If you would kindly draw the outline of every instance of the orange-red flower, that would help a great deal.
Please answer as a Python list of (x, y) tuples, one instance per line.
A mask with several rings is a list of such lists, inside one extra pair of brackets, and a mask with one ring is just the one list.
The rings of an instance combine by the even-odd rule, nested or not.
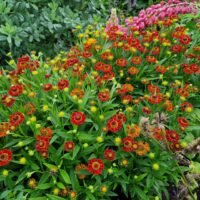
[(107, 73), (112, 71), (112, 66), (108, 64), (104, 64), (101, 69), (102, 72)]
[(36, 146), (35, 147), (38, 152), (44, 152), (48, 150), (49, 144), (49, 138), (44, 136), (41, 136), (37, 135), (36, 138), (37, 142), (36, 140)]
[(160, 92), (160, 90), (158, 86), (151, 84), (150, 85), (149, 84), (147, 88), (149, 92), (155, 94)]
[(84, 123), (86, 119), (86, 117), (84, 113), (82, 112), (74, 112), (73, 114), (72, 112), (71, 119), (71, 123), (78, 126)]
[(134, 56), (134, 58), (133, 56), (131, 60), (133, 64), (137, 65), (141, 64), (142, 60), (142, 58), (138, 56)]
[(12, 151), (8, 149), (4, 149), (0, 150), (0, 166), (4, 166), (9, 164), (12, 159)]
[(161, 95), (159, 94), (155, 94), (157, 95), (153, 95), (148, 98), (148, 101), (153, 104), (157, 104), (161, 103), (163, 99)]
[(116, 60), (116, 65), (121, 67), (125, 67), (127, 64), (127, 60), (124, 58), (120, 58)]
[(78, 172), (78, 177), (79, 179), (83, 179), (87, 176), (86, 175), (80, 172), (84, 171), (88, 171), (88, 167), (84, 164), (79, 164), (75, 167), (75, 171)]
[(135, 138), (139, 136), (140, 134), (140, 129), (138, 125), (134, 124), (135, 125), (127, 125), (126, 128), (127, 135), (132, 138)]
[(180, 43), (181, 43), (185, 45), (189, 44), (191, 42), (191, 38), (187, 35), (182, 34), (179, 39)]
[(53, 86), (52, 84), (44, 84), (43, 86), (43, 90), (48, 92), (52, 90)]
[(138, 147), (137, 148), (135, 151), (136, 154), (140, 156), (143, 156), (147, 154), (150, 150), (149, 144), (146, 142), (139, 141), (141, 142), (137, 142)]
[(104, 63), (102, 62), (97, 62), (96, 64), (95, 62), (94, 69), (98, 71), (102, 70), (103, 66), (104, 68)]
[(193, 105), (190, 103), (188, 102), (184, 102), (180, 104), (182, 105), (180, 106), (182, 111), (185, 111), (186, 108), (193, 108)]
[(166, 139), (170, 142), (174, 143), (178, 143), (179, 137), (179, 135), (173, 130), (166, 130)]
[(132, 75), (133, 75), (137, 74), (139, 70), (137, 70), (139, 69), (135, 67), (132, 67), (128, 68), (128, 73)]
[(75, 145), (73, 141), (67, 141), (66, 143), (65, 141), (64, 147), (65, 151), (73, 151)]
[(104, 157), (106, 160), (113, 161), (115, 158), (115, 152), (114, 151), (110, 149), (106, 149), (104, 152)]
[(95, 175), (98, 175), (102, 173), (104, 168), (104, 164), (102, 160), (100, 159), (94, 158), (90, 160), (89, 160), (88, 164), (88, 168), (89, 172), (90, 172)]
[(7, 131), (11, 130), (10, 129), (10, 124), (6, 122), (2, 123), (0, 123), (0, 138), (5, 137), (7, 135)]
[(71, 97), (76, 96), (81, 99), (84, 97), (84, 91), (83, 90), (79, 88), (76, 88), (72, 90), (70, 94), (70, 96), (73, 96)]
[(84, 58), (88, 58), (92, 57), (92, 53), (89, 51), (84, 51), (82, 54), (82, 55)]
[(10, 107), (15, 103), (15, 99), (7, 95), (4, 95), (2, 98), (2, 102), (4, 106), (9, 107)]
[(133, 151), (133, 147), (134, 141), (131, 137), (126, 137), (122, 139), (122, 141), (123, 145), (122, 150), (126, 152), (132, 152)]
[(127, 122), (125, 121), (127, 120), (125, 115), (121, 112), (119, 112), (119, 113), (113, 116), (112, 118), (115, 119), (119, 120), (123, 123)]
[(156, 68), (156, 72), (163, 74), (167, 71), (166, 67), (162, 66), (157, 66)]
[(114, 133), (119, 131), (122, 127), (122, 123), (121, 120), (114, 118), (110, 118), (112, 119), (108, 120), (107, 125), (108, 130)]
[(178, 122), (181, 127), (185, 127), (189, 126), (189, 123), (187, 119), (183, 117), (178, 117), (177, 122), (178, 120)]
[(59, 90), (65, 90), (63, 89), (68, 88), (69, 84), (68, 80), (64, 79), (60, 79), (62, 80), (59, 80), (58, 85), (57, 85)]
[(107, 91), (103, 91), (98, 94), (98, 99), (103, 102), (105, 102), (109, 100), (110, 98), (110, 93)]
[(153, 130), (153, 134), (152, 137), (158, 140), (163, 140), (164, 136), (164, 133), (162, 129), (158, 128), (157, 128)]
[(147, 56), (146, 59), (147, 62), (150, 63), (156, 63), (157, 59), (153, 56)]
[(10, 124), (13, 126), (19, 126), (22, 122), (23, 124), (24, 119), (25, 119), (24, 115), (20, 112), (16, 112), (16, 113), (11, 114), (9, 118), (10, 120)]
[(20, 96), (18, 95), (22, 94), (23, 90), (23, 86), (21, 85), (14, 85), (13, 87), (12, 85), (8, 91), (8, 94), (15, 97)]
[(163, 107), (164, 107), (166, 111), (170, 112), (173, 111), (174, 107), (171, 101), (167, 100), (166, 100), (163, 105)]
[(47, 127), (42, 127), (40, 130), (41, 135), (50, 139), (51, 139), (52, 135), (53, 132), (51, 128)]

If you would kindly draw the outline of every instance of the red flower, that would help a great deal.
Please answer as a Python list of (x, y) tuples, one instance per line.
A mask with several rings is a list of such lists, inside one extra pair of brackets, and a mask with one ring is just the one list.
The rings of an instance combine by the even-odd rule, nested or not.
[(142, 110), (142, 112), (146, 114), (150, 114), (151, 112), (150, 108), (146, 107), (143, 107)]
[(113, 77), (115, 77), (115, 73), (111, 71), (112, 72), (105, 73), (102, 77), (103, 80), (112, 80)]
[(126, 137), (122, 139), (123, 147), (122, 146), (123, 151), (128, 152), (132, 152), (133, 151), (133, 147), (134, 141), (131, 137)]
[(177, 122), (178, 120), (179, 125), (182, 127), (187, 127), (189, 124), (188, 120), (186, 118), (182, 117), (178, 117)]
[(106, 149), (104, 152), (104, 158), (107, 160), (113, 161), (115, 158), (115, 152), (114, 151), (110, 149)]
[(110, 52), (104, 52), (101, 56), (101, 57), (103, 60), (107, 60), (111, 57), (113, 57), (113, 54)]
[(151, 53), (153, 55), (158, 55), (160, 52), (160, 48), (158, 47), (153, 47)]
[(3, 106), (10, 107), (14, 104), (15, 100), (16, 99), (12, 99), (14, 98), (7, 96), (9, 95), (4, 95), (2, 98), (2, 103), (5, 105)]
[(52, 129), (48, 127), (45, 128), (45, 127), (41, 128), (40, 131), (41, 135), (47, 138), (51, 139), (52, 135)]
[(159, 87), (155, 85), (151, 84), (150, 85), (149, 84), (147, 88), (149, 92), (155, 94), (155, 93), (159, 93), (160, 91)]
[(146, 59), (148, 63), (156, 63), (157, 60), (156, 59), (154, 56), (147, 56)]
[(157, 95), (153, 95), (148, 98), (148, 101), (153, 104), (160, 104), (158, 103), (162, 102), (162, 96), (159, 94), (155, 94)]
[(115, 132), (119, 131), (122, 127), (122, 124), (121, 120), (114, 118), (112, 118), (108, 121), (107, 126), (108, 130), (115, 133)]
[(110, 95), (109, 92), (105, 91), (101, 92), (98, 94), (98, 99), (103, 102), (105, 102), (109, 100), (110, 99)]
[(127, 60), (123, 58), (120, 58), (116, 60), (116, 65), (120, 66), (121, 67), (125, 67), (127, 64)]
[(107, 73), (112, 71), (112, 66), (108, 64), (104, 64), (101, 69), (102, 72)]
[(89, 172), (90, 172), (95, 175), (97, 175), (101, 174), (104, 168), (104, 164), (102, 160), (100, 159), (92, 158), (94, 159), (89, 160), (88, 167)]
[(139, 70), (137, 70), (139, 69), (135, 67), (131, 67), (128, 69), (128, 73), (132, 75), (133, 75), (137, 74)]
[(5, 137), (7, 135), (7, 131), (11, 130), (10, 129), (10, 124), (6, 122), (2, 123), (0, 123), (0, 138)]
[(53, 75), (49, 74), (45, 74), (44, 78), (45, 77), (47, 79), (51, 77)]
[(24, 120), (25, 119), (23, 114), (21, 112), (17, 112), (12, 114), (11, 114), (9, 118), (10, 120), (11, 125), (15, 126), (19, 126)]
[(23, 107), (26, 114), (26, 115), (30, 115), (36, 112), (36, 109), (33, 103), (28, 103), (23, 106), (25, 107)]
[(141, 64), (142, 60), (141, 57), (138, 56), (134, 56), (134, 58), (133, 56), (131, 60), (133, 64), (137, 65)]
[(47, 91), (47, 92), (51, 90), (53, 86), (52, 84), (44, 84), (43, 86), (43, 90)]
[(61, 90), (65, 90), (63, 89), (68, 88), (69, 84), (68, 80), (62, 79), (58, 82), (58, 85), (57, 85), (60, 91)]
[(170, 149), (174, 151), (178, 151), (182, 150), (182, 148), (180, 144), (178, 143), (171, 143), (170, 145)]
[(157, 66), (156, 68), (156, 72), (163, 74), (168, 70), (163, 66)]
[(74, 147), (75, 146), (73, 141), (67, 141), (66, 143), (65, 141), (64, 147), (65, 151), (73, 151)]
[(71, 123), (77, 125), (78, 126), (84, 123), (86, 119), (86, 117), (84, 113), (80, 112), (74, 112), (71, 116)]
[(101, 62), (97, 62), (96, 64), (95, 62), (94, 69), (98, 71), (102, 70), (102, 69), (104, 65), (105, 64)]
[(120, 112), (120, 113), (117, 114), (113, 116), (113, 119), (115, 119), (119, 120), (123, 123), (127, 121), (125, 120), (127, 120), (125, 115), (124, 114)]
[(153, 133), (152, 137), (158, 140), (163, 140), (164, 133), (162, 129), (158, 128), (156, 128), (153, 132)]
[(15, 97), (20, 96), (18, 95), (22, 94), (23, 90), (23, 86), (21, 85), (14, 85), (13, 87), (12, 85), (8, 91), (8, 94)]
[(188, 97), (189, 94), (186, 88), (179, 88), (176, 90), (176, 94), (177, 94), (184, 97)]
[(44, 136), (38, 136), (40, 135), (36, 136), (36, 141), (37, 139), (36, 146), (36, 150), (39, 152), (46, 152), (48, 150), (49, 144), (49, 138)]
[(9, 164), (12, 159), (12, 151), (8, 149), (4, 149), (0, 150), (0, 166), (4, 166)]
[(84, 51), (82, 54), (83, 57), (86, 58), (90, 58), (92, 55), (92, 53), (88, 51)]
[(179, 137), (179, 136), (175, 131), (171, 130), (166, 130), (166, 139), (170, 142), (174, 143), (178, 143)]
[(182, 111), (185, 111), (186, 108), (193, 108), (192, 104), (188, 102), (184, 102), (180, 104), (182, 105), (180, 106)]
[(27, 67), (27, 63), (29, 63), (31, 61), (29, 56), (23, 56), (19, 58), (18, 57), (17, 69), (21, 71), (22, 70), (26, 68)]
[(131, 103), (133, 99), (131, 95), (124, 95), (126, 96), (122, 96), (122, 102), (124, 102)]
[(175, 53), (178, 53), (182, 51), (183, 49), (181, 45), (174, 45), (171, 47), (171, 51)]
[(67, 59), (66, 62), (67, 66), (69, 67), (74, 65), (75, 64), (79, 62), (80, 61), (76, 58), (70, 58), (72, 59)]
[(185, 45), (190, 43), (191, 42), (191, 38), (187, 35), (183, 35), (183, 33), (179, 39), (180, 43), (184, 44)]

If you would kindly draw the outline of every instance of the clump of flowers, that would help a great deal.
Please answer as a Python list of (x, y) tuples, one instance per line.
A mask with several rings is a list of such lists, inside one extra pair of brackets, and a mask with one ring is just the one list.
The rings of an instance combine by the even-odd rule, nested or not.
[(138, 16), (127, 18), (126, 21), (127, 26), (138, 29), (144, 29), (149, 26), (152, 25), (158, 24), (159, 21), (163, 20), (162, 24), (169, 25), (169, 23), (170, 23), (168, 18), (170, 18), (176, 15), (183, 14), (191, 13), (195, 13), (197, 12), (197, 8), (196, 7), (195, 2), (191, 2), (176, 0), (170, 0), (167, 2), (162, 1), (158, 4), (154, 4), (146, 9), (147, 10), (141, 10), (138, 15)]
[(190, 115), (195, 107), (194, 103), (199, 97), (198, 79), (200, 70), (199, 61), (200, 48), (197, 40), (193, 40), (193, 36), (188, 28), (180, 24), (178, 15), (160, 18), (161, 29), (157, 30), (155, 26), (144, 30), (130, 28), (122, 29), (117, 20), (115, 11), (112, 11), (112, 15), (106, 28), (98, 30), (91, 26), (82, 34), (80, 43), (71, 48), (69, 52), (62, 52), (52, 60), (38, 61), (29, 56), (22, 56), (12, 71), (1, 70), (0, 134), (1, 143), (0, 158), (0, 166), (8, 170), (10, 175), (3, 170), (1, 178), (3, 188), (7, 189), (7, 194), (11, 199), (15, 194), (11, 192), (16, 185), (21, 185), (21, 189), (15, 189), (28, 198), (69, 199), (110, 199), (118, 195), (125, 195), (130, 199), (145, 199), (169, 196), (167, 189), (169, 185), (178, 183), (181, 178), (183, 172), (176, 162), (175, 154), (182, 151), (188, 134), (192, 134), (190, 127), (195, 125)]

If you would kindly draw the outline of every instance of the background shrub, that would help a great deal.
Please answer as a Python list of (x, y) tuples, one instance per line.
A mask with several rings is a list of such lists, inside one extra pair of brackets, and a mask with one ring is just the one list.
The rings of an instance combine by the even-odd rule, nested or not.
[[(112, 0), (39, 0), (5, 0), (0, 2), (0, 64), (5, 64), (5, 60), (7, 60), (6, 54), (10, 51), (15, 58), (34, 50), (38, 52), (40, 51), (45, 52), (46, 55), (51, 56), (55, 55), (56, 52), (67, 48), (73, 43), (74, 39), (72, 29), (79, 25), (85, 26), (85, 25), (93, 23), (104, 23), (110, 14), (110, 10), (113, 6), (119, 8), (121, 14), (136, 14), (137, 11), (156, 1), (150, 0), (148, 1), (144, 0), (136, 1), (130, 0), (126, 1)], [(126, 12), (128, 8), (129, 12)]]

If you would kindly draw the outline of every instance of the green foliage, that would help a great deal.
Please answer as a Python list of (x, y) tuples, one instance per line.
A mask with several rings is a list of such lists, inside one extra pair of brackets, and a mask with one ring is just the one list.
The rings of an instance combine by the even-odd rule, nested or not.
[(130, 1), (92, 0), (49, 0), (51, 1), (43, 0), (6, 0), (0, 2), (0, 62), (7, 60), (6, 54), (10, 51), (15, 58), (25, 54), (30, 53), (30, 51), (43, 52), (48, 56), (54, 56), (58, 51), (65, 50), (70, 46), (71, 46), (74, 40), (73, 29), (78, 25), (85, 26), (94, 23), (100, 24), (105, 23), (105, 19), (108, 19), (111, 7), (117, 7), (122, 16), (129, 14), (134, 15), (140, 10), (152, 3), (156, 3), (158, 1), (149, 1), (143, 0), (138, 1), (136, 5), (127, 11), (129, 7), (128, 2)]
[(0, 38), (1, 46), (0, 51), (4, 61), (6, 53), (11, 52), (16, 57), (33, 50), (36, 51), (45, 51), (47, 55), (52, 56), (56, 52), (66, 48), (72, 45), (73, 37), (72, 29), (79, 25), (84, 25), (92, 23), (93, 20), (98, 23), (102, 22), (101, 18), (107, 18), (111, 7), (114, 6), (110, 1), (104, 1), (106, 0), (98, 1), (90, 0), (86, 1), (74, 0), (73, 1), (69, 0), (66, 1), (62, 0), (57, 1), (37, 0), (31, 0), (27, 1), (23, 0), (19, 1), (15, 0), (6, 0), (4, 1), (0, 1)]

